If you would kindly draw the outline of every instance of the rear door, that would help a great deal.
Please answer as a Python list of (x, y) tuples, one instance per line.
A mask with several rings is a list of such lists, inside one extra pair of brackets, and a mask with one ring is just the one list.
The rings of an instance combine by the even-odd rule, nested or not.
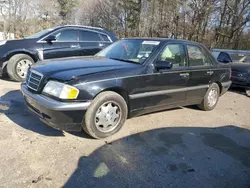
[(84, 29), (80, 29), (78, 30), (79, 34), (79, 43), (80, 47), (79, 50), (80, 56), (85, 56), (94, 55), (106, 47), (111, 44), (110, 38), (106, 35), (98, 32)]
[(203, 48), (197, 45), (191, 44), (187, 44), (186, 46), (186, 50), (188, 58), (189, 81), (188, 82), (187, 101), (191, 102), (194, 101), (203, 99), (207, 91), (213, 74), (214, 74), (212, 61), (211, 60), (207, 55)]
[(53, 35), (56, 37), (56, 41), (53, 41), (50, 43), (43, 41), (43, 49), (44, 47), (43, 55), (43, 59), (61, 58), (64, 57), (78, 56), (79, 54), (79, 49), (78, 34), (76, 29), (70, 28), (72, 29), (61, 29), (52, 33), (51, 35)]

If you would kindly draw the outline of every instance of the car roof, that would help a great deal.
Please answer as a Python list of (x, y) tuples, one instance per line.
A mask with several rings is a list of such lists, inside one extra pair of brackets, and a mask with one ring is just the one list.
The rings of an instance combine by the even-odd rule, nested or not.
[(64, 25), (62, 26), (57, 26), (53, 27), (53, 29), (68, 28), (80, 28), (92, 30), (99, 31), (108, 31), (106, 29), (98, 27), (87, 26), (83, 25)]
[(174, 41), (189, 43), (201, 45), (202, 44), (193, 41), (185, 40), (178, 39), (168, 38), (154, 38), (144, 37), (146, 38), (142, 37), (137, 37), (133, 38), (133, 37), (131, 38), (122, 38), (122, 40), (127, 40), (125, 39), (134, 40), (153, 40), (165, 42), (172, 42)]
[(109, 35), (109, 37), (112, 37), (112, 40), (115, 41), (118, 39), (115, 34), (111, 32), (106, 29), (98, 27), (95, 27), (83, 25), (65, 25), (61, 26), (56, 26), (51, 29), (55, 29), (54, 30), (65, 28), (80, 28), (94, 31)]

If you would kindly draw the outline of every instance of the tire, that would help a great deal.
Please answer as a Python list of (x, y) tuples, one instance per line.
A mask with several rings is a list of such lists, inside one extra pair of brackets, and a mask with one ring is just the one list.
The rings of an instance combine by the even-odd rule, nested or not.
[(246, 94), (249, 98), (250, 96), (250, 90), (248, 89), (246, 89)]
[(25, 79), (25, 74), (24, 77), (21, 77), (18, 73), (17, 67), (18, 63), (22, 61), (25, 62), (29, 62), (26, 64), (31, 64), (30, 66), (35, 63), (33, 59), (28, 55), (24, 54), (17, 54), (13, 56), (9, 59), (9, 60), (7, 64), (7, 71), (8, 75), (11, 79), (19, 82), (23, 82)]
[[(209, 111), (213, 110), (216, 106), (218, 102), (220, 95), (220, 89), (218, 85), (219, 84), (213, 83), (209, 88), (201, 104), (198, 105), (198, 106), (201, 110), (208, 111)], [(217, 92), (217, 94), (214, 101), (212, 102), (214, 103), (209, 103), (209, 95), (212, 90)]]
[[(100, 139), (108, 137), (114, 134), (120, 130), (124, 124), (127, 118), (128, 110), (127, 104), (125, 101), (123, 97), (116, 93), (114, 92), (108, 91), (106, 92), (100, 93), (92, 102), (85, 115), (83, 124), (82, 125), (84, 131), (92, 137), (98, 139)], [(114, 121), (117, 121), (114, 126), (110, 125), (105, 129), (108, 129), (104, 131), (105, 127), (103, 123), (103, 125), (96, 125), (99, 123), (101, 124), (105, 119), (104, 123), (108, 123), (113, 120), (111, 119), (107, 120), (107, 116), (109, 116), (109, 118), (113, 118)], [(98, 118), (98, 114), (104, 114), (105, 118)], [(108, 114), (112, 111), (107, 109), (108, 113), (106, 113), (106, 108), (108, 109), (109, 108), (113, 110), (112, 114)], [(119, 116), (115, 118), (112, 117), (113, 114), (117, 115), (119, 112)], [(117, 110), (113, 111), (116, 107), (117, 107)], [(105, 113), (103, 109), (103, 108), (105, 108)]]

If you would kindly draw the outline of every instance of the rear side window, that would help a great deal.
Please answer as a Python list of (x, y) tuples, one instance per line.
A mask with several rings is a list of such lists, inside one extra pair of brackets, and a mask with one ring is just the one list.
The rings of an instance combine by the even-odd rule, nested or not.
[(188, 45), (187, 46), (189, 61), (189, 66), (207, 66), (212, 65), (212, 62), (211, 61), (198, 46)]
[(80, 41), (91, 41), (89, 42), (93, 41), (91, 42), (96, 41), (102, 41), (102, 40), (99, 35), (99, 34), (95, 32), (87, 31), (80, 30), (80, 34), (79, 38), (80, 36)]
[(108, 36), (103, 34), (101, 34), (101, 38), (102, 36), (103, 41), (107, 42), (111, 42)]

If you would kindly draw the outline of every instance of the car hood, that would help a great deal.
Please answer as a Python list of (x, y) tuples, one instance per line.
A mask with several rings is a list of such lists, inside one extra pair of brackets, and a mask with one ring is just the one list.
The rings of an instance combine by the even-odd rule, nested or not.
[(237, 62), (234, 62), (229, 64), (231, 67), (232, 71), (243, 72), (249, 72), (250, 70), (250, 64), (246, 63)]
[(30, 68), (44, 75), (46, 78), (59, 80), (64, 81), (68, 81), (75, 78), (82, 76), (85, 76), (91, 74), (103, 72), (107, 72), (121, 69), (125, 68), (129, 68), (133, 69), (135, 67), (140, 66), (139, 64), (135, 64), (116, 60), (114, 60), (102, 57), (96, 57), (90, 56), (92, 57), (77, 57), (65, 58), (43, 61), (38, 63)]
[(7, 45), (12, 44), (10, 45), (15, 44), (27, 44), (27, 42), (29, 42), (33, 41), (31, 42), (39, 40), (34, 38), (35, 39), (31, 38), (33, 39), (27, 39), (23, 38), (21, 39), (15, 39), (11, 40), (13, 39), (7, 40), (6, 39), (6, 43)]
[(33, 44), (38, 40), (36, 39), (19, 39), (17, 40), (8, 40), (4, 41), (6, 40), (0, 42), (0, 51), (3, 53), (7, 53), (12, 50), (19, 49), (24, 49), (28, 46), (30, 45), (28, 44)]

